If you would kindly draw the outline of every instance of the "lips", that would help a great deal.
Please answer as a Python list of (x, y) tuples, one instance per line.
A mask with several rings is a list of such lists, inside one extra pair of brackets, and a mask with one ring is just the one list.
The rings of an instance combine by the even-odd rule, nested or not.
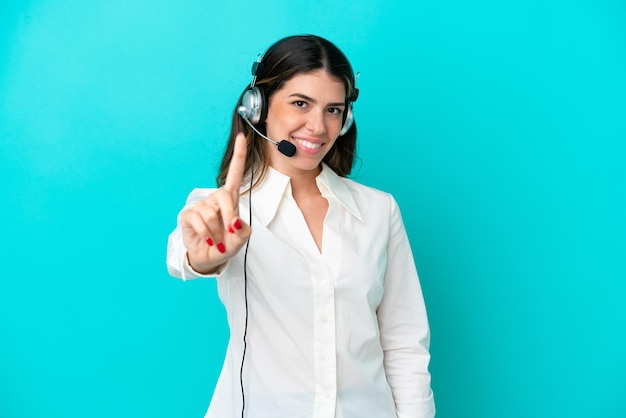
[(324, 143), (318, 143), (309, 141), (305, 139), (294, 137), (292, 137), (300, 146), (308, 150), (315, 151), (321, 148), (323, 144)]

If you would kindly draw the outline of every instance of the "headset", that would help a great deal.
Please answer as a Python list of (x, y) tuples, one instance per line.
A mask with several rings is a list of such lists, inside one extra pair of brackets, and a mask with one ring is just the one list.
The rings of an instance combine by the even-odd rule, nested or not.
[[(264, 135), (254, 126), (265, 121), (268, 107), (264, 91), (261, 87), (256, 86), (256, 82), (259, 72), (263, 70), (262, 56), (259, 56), (258, 60), (252, 64), (251, 73), (253, 77), (249, 88), (245, 91), (240, 105), (237, 110), (239, 114), (254, 131), (262, 137), (277, 146), (279, 151), (288, 157), (294, 156), (296, 150), (295, 146), (290, 142), (286, 140), (276, 141)], [(358, 97), (358, 90), (355, 86), (353, 97), (348, 100), (341, 131), (340, 130), (339, 136), (345, 135), (354, 123), (353, 108), (353, 103)], [(359, 74), (355, 75), (355, 85)]]

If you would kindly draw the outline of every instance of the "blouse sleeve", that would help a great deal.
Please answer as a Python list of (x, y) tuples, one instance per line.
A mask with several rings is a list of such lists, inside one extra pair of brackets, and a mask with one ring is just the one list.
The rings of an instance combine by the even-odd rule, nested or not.
[(430, 333), (425, 305), (421, 288), (413, 257), (398, 205), (390, 195), (390, 226), (387, 250), (388, 260), (384, 281), (384, 295), (377, 312), (381, 336), (381, 343), (384, 353), (384, 365), (388, 381), (395, 401), (398, 418), (432, 418), (435, 414), (434, 399), (430, 384), (431, 378), (428, 368), (430, 359), (429, 349)]
[(228, 265), (228, 261), (221, 266), (218, 270), (210, 275), (204, 275), (197, 272), (190, 267), (187, 256), (187, 250), (184, 245), (182, 237), (182, 230), (180, 226), (180, 217), (183, 211), (191, 207), (199, 201), (203, 200), (216, 190), (214, 189), (194, 189), (190, 194), (184, 207), (179, 213), (177, 217), (177, 225), (175, 229), (168, 237), (166, 263), (169, 274), (174, 277), (183, 279), (184, 281), (197, 278), (214, 277), (221, 275)]

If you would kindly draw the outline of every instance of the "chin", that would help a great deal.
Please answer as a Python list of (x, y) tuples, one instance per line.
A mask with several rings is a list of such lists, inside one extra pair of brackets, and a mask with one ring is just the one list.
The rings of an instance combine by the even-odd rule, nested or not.
[(292, 161), (292, 165), (296, 168), (303, 171), (313, 171), (320, 170), (321, 168), (321, 161), (317, 160), (314, 161), (309, 159), (301, 159), (296, 157), (298, 156), (294, 156), (296, 160)]

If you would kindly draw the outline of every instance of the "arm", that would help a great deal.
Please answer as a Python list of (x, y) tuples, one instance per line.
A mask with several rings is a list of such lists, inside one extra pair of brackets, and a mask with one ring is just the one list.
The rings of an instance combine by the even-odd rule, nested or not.
[(384, 353), (384, 365), (388, 381), (394, 397), (398, 418), (432, 418), (435, 414), (434, 400), (430, 385), (431, 377), (428, 368), (430, 357), (429, 350), (430, 334), (427, 316), (421, 288), (409, 243), (398, 206), (394, 199), (390, 195), (390, 222), (389, 239), (387, 247), (388, 260), (384, 284), (384, 295), (377, 312), (381, 336), (381, 343)]

